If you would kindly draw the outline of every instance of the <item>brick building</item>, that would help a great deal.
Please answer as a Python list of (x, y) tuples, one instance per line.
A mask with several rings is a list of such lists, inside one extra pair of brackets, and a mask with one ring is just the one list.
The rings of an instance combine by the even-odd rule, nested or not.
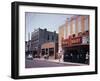
[[(43, 29), (39, 28), (38, 29), (32, 32), (31, 39), (31, 44), (32, 52), (34, 57), (42, 57), (44, 55), (42, 51), (44, 48), (43, 49), (43, 44), (45, 44), (46, 42), (46, 44), (50, 42), (54, 43), (54, 42), (58, 41), (58, 34), (54, 31), (55, 32), (47, 31), (47, 29)], [(41, 47), (42, 45), (42, 49)], [(45, 46), (45, 48), (46, 48), (46, 47)], [(46, 54), (46, 53), (45, 52), (45, 54)]]

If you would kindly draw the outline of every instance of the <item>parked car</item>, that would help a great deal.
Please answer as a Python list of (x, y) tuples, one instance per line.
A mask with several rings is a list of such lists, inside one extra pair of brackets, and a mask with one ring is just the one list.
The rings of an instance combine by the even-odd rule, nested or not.
[(27, 57), (28, 60), (33, 60), (33, 57), (30, 53)]

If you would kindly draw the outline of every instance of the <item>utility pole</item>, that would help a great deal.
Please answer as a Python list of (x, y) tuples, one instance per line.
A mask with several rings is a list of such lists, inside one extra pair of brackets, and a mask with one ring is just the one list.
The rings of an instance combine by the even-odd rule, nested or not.
[(30, 53), (29, 46), (30, 48), (30, 33), (28, 33), (28, 53)]

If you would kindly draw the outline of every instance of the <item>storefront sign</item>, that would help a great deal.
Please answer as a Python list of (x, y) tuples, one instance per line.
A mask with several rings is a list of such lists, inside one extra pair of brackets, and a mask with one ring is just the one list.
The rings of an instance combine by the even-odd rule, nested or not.
[(72, 38), (70, 42), (72, 43), (70, 44), (80, 44), (82, 42), (82, 38), (80, 37), (75, 37), (77, 38)]
[(81, 44), (82, 42), (82, 37), (76, 37), (74, 38), (66, 39), (62, 41), (62, 44), (63, 46), (66, 45), (68, 46), (76, 44)]

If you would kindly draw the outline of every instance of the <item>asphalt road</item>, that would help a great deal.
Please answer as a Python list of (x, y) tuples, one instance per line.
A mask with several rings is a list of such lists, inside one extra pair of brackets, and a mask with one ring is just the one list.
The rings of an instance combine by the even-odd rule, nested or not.
[(28, 68), (33, 68), (46, 67), (53, 67), (66, 66), (78, 66), (80, 65), (72, 64), (67, 64), (54, 62), (51, 62), (47, 60), (39, 60), (33, 59), (35, 60), (26, 60), (25, 63), (25, 67)]

